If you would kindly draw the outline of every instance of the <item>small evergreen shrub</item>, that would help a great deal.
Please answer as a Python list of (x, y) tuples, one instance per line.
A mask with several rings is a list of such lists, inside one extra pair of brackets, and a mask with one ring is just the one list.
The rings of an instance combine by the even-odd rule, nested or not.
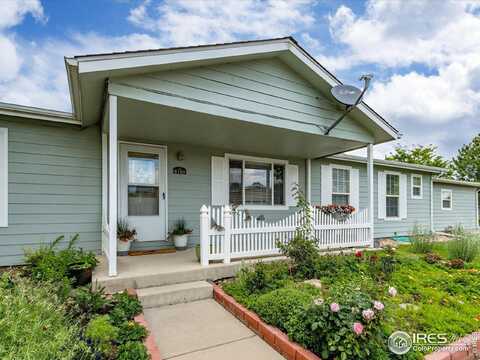
[(306, 308), (313, 300), (313, 296), (309, 293), (296, 288), (281, 288), (260, 296), (258, 298), (254, 304), (254, 311), (268, 323), (279, 328), (279, 329), (286, 330), (288, 322), (292, 316)]
[(128, 321), (133, 319), (134, 317), (142, 312), (142, 306), (139, 300), (134, 296), (129, 295), (126, 290), (123, 292), (114, 294), (112, 297), (112, 302), (114, 306), (110, 313), (111, 320), (113, 324), (117, 326), (121, 325), (124, 321)]
[(142, 341), (148, 336), (148, 332), (146, 328), (139, 324), (134, 321), (125, 321), (119, 328), (119, 332), (117, 341), (120, 345), (131, 341)]
[(117, 350), (117, 360), (146, 360), (151, 359), (144, 344), (140, 342), (134, 341), (129, 341), (124, 344), (120, 345)]
[(424, 254), (432, 252), (434, 243), (434, 238), (432, 233), (424, 229), (423, 227), (416, 223), (411, 231), (410, 235), (412, 251), (416, 253)]
[(108, 356), (112, 353), (113, 349), (113, 342), (117, 340), (118, 336), (118, 328), (111, 324), (110, 319), (108, 315), (102, 315), (94, 318), (89, 322), (85, 330), (85, 337), (90, 340), (94, 348), (103, 355)]
[(278, 245), (282, 254), (287, 257), (292, 261), (292, 269), (296, 277), (303, 279), (313, 278), (315, 275), (315, 271), (316, 263), (319, 257), (318, 250), (314, 241), (303, 237), (299, 233), (295, 237), (286, 244), (280, 243)]
[(90, 285), (78, 288), (72, 291), (71, 296), (75, 306), (74, 312), (80, 315), (90, 318), (97, 314), (105, 314), (109, 309), (111, 305), (111, 302), (106, 296), (103, 288), (94, 289), (91, 283)]

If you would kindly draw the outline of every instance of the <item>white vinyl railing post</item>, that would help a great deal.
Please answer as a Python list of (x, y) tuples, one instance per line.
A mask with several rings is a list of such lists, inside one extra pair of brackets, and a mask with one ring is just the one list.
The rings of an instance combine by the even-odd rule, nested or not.
[(224, 257), (223, 262), (226, 264), (230, 263), (231, 257), (231, 251), (230, 247), (231, 237), (231, 227), (232, 213), (230, 208), (227, 204), (224, 208), (223, 221), (224, 219), (224, 242), (223, 247)]
[(368, 208), (367, 206), (368, 212), (367, 212), (369, 227), (370, 227), (369, 234), (369, 241), (372, 248), (374, 247), (374, 163), (373, 144), (369, 144), (367, 147), (367, 168), (368, 190)]
[(209, 233), (210, 217), (209, 210), (207, 206), (203, 205), (200, 210), (200, 250), (201, 266), (209, 266)]

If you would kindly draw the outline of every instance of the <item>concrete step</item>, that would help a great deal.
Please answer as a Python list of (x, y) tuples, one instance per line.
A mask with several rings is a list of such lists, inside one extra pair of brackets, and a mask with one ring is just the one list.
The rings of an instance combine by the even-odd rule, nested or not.
[(189, 302), (205, 299), (212, 298), (213, 294), (213, 286), (209, 283), (205, 281), (194, 281), (196, 282), (191, 282), (138, 289), (137, 292), (138, 297), (144, 308), (150, 308)]

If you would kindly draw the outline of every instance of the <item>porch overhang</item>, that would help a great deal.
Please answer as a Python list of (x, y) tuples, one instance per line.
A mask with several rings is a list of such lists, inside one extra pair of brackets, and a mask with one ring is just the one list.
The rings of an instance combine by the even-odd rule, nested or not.
[(196, 112), (118, 96), (118, 137), (123, 140), (157, 144), (184, 144), (207, 147), (223, 152), (279, 157), (316, 158), (360, 148), (366, 146), (369, 141), (360, 141), (321, 135), (321, 129), (312, 125), (301, 130), (264, 124), (259, 122), (242, 120), (213, 115), (205, 112)]
[[(329, 100), (334, 101), (329, 91), (332, 87), (341, 83), (334, 75), (329, 72), (302, 48), (298, 44), (292, 37), (285, 38), (190, 47), (118, 53), (79, 56), (65, 59), (71, 95), (75, 117), (85, 126), (98, 122), (101, 118), (103, 106), (103, 100), (106, 95), (107, 83), (109, 79), (134, 76), (154, 72), (175, 70), (224, 63), (232, 63), (254, 59), (271, 58), (279, 59), (307, 80)], [(398, 131), (362, 101), (349, 115), (371, 134), (373, 139), (370, 143), (377, 144), (393, 140), (398, 137)]]

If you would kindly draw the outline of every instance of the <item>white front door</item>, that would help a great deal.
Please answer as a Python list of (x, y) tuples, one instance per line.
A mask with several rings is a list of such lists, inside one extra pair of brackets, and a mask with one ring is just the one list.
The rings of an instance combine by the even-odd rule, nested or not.
[(166, 147), (149, 146), (126, 143), (121, 143), (120, 147), (119, 198), (119, 215), (122, 219), (126, 219), (130, 226), (136, 228), (138, 241), (155, 241), (167, 239), (166, 217), (167, 205), (166, 194), (167, 190), (166, 177)]

